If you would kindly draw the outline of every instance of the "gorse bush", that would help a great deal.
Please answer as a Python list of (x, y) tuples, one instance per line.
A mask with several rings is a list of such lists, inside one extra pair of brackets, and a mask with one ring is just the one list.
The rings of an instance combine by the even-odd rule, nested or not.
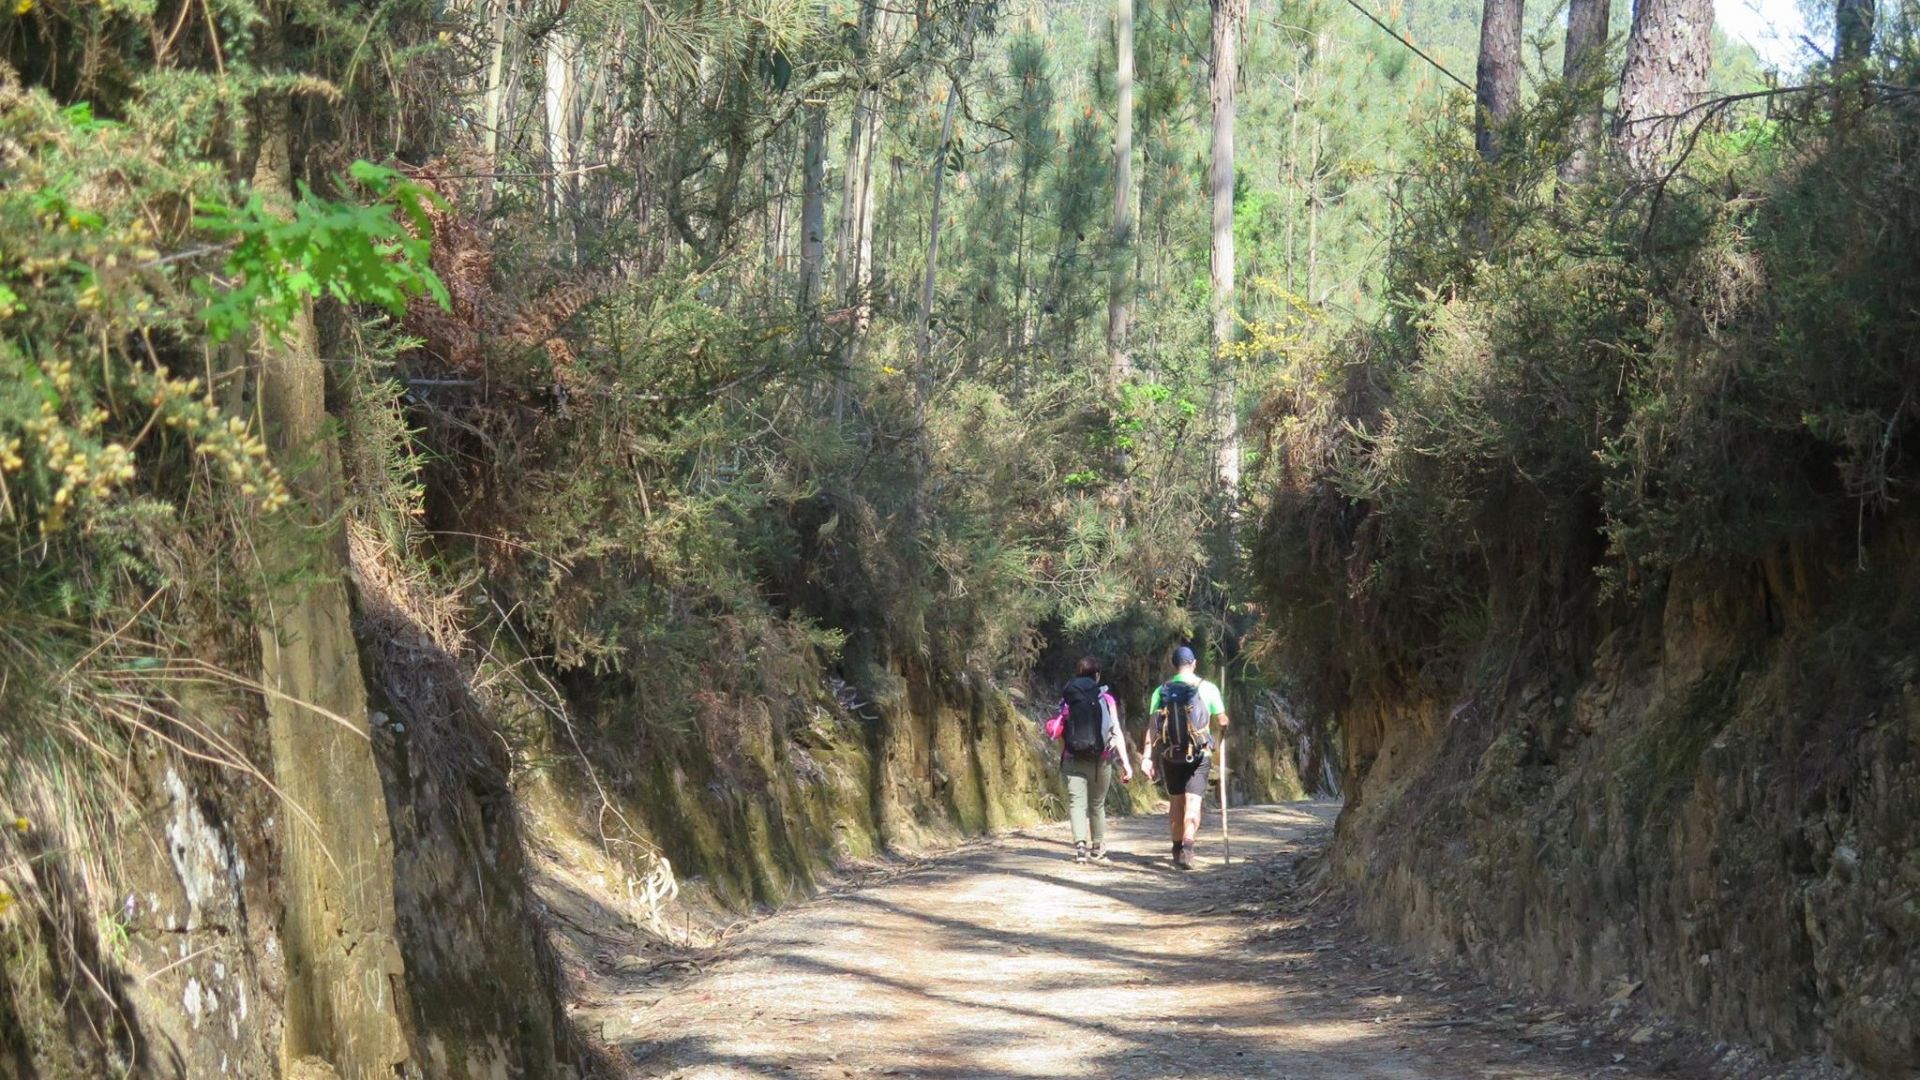
[[(262, 778), (253, 733), (224, 727), (224, 717), (246, 715), (250, 678), (263, 572), (252, 552), (259, 522), (281, 515), (293, 498), (253, 412), (243, 346), (254, 336), (282, 336), (309, 296), (392, 307), (407, 291), (433, 292), (420, 218), (405, 209), (414, 192), (385, 170), (360, 167), (371, 201), (353, 206), (306, 196), (288, 221), (255, 202), (244, 202), (204, 147), (159, 138), (147, 100), (122, 99), (119, 120), (22, 86), (0, 65), (0, 402), (0, 760), (0, 787), (23, 828), (8, 844), (0, 892), (27, 899), (47, 937), (44, 969), (6, 964), (7, 996), (27, 1010), (86, 961), (69, 924), (107, 935), (121, 924), (87, 907), (112, 898), (72, 892), (63, 875), (100, 883), (151, 807), (126, 777), (146, 749), (217, 767), (234, 782)], [(74, 1038), (65, 1067), (77, 1074), (123, 1068), (133, 1053), (110, 994), (73, 996), (70, 986), (52, 997), (93, 1015), (99, 1046)]]
[(1908, 112), (1892, 107), (1842, 131), (1771, 125), (1738, 130), (1703, 147), (1701, 169), (1729, 177), (1730, 197), (1695, 196), (1689, 240), (1662, 272), (1672, 283), (1666, 333), (1627, 389), (1631, 413), (1603, 451), (1610, 544), (1622, 562), (1661, 565), (1696, 555), (1750, 556), (1786, 539), (1845, 521), (1856, 526), (1888, 508), (1902, 479), (1901, 438), (1913, 428), (1920, 375), (1912, 359), (1920, 325), (1914, 301), (1920, 287), (1907, 256), (1920, 236), (1920, 216), (1914, 212), (1916, 132)]
[[(1812, 99), (1702, 132), (1672, 174), (1652, 182), (1611, 174), (1555, 196), (1553, 139), (1524, 139), (1491, 180), (1506, 193), (1493, 201), (1477, 191), (1471, 146), (1456, 137), (1436, 146), (1425, 187), (1408, 193), (1388, 315), (1375, 326), (1297, 350), (1265, 412), (1273, 455), (1262, 474), (1268, 526), (1255, 560), (1288, 662), (1336, 700), (1362, 672), (1390, 670), (1447, 682), (1494, 622), (1528, 634), (1565, 604), (1580, 609), (1614, 592), (1634, 593), (1680, 562), (1757, 559), (1782, 545), (1870, 528), (1911, 475), (1899, 449), (1918, 418), (1920, 325), (1910, 253), (1920, 238), (1913, 165), (1919, 131), (1908, 108), (1879, 108), (1841, 127)], [(1559, 121), (1551, 98), (1518, 125), (1550, 131)]]
[(288, 502), (287, 490), (250, 419), (223, 408), (222, 399), (238, 403), (233, 372), (219, 371), (206, 346), (255, 327), (270, 335), (282, 333), (303, 300), (316, 294), (398, 308), (409, 294), (440, 289), (426, 262), (422, 191), (386, 170), (361, 165), (354, 174), (376, 191), (371, 204), (351, 207), (306, 196), (284, 222), (255, 202), (234, 207), (218, 174), (202, 161), (164, 154), (136, 127), (96, 118), (86, 105), (60, 107), (43, 94), (0, 82), (0, 221), (10, 239), (0, 273), (0, 536), (69, 617), (101, 614), (105, 592), (80, 602), (88, 567), (138, 558), (139, 541), (120, 526), (196, 498), (234, 499), (242, 514), (275, 512)]
[[(1179, 452), (1179, 440), (1200, 440), (1197, 402), (1161, 387), (1138, 386), (1116, 412), (1080, 376), (1036, 379), (1018, 394), (956, 373), (929, 395), (924, 434), (917, 430), (913, 382), (891, 358), (910, 346), (887, 325), (875, 327), (853, 424), (836, 421), (827, 405), (832, 374), (790, 347), (781, 315), (753, 320), (705, 300), (707, 284), (698, 275), (629, 286), (593, 304), (563, 367), (536, 359), (527, 385), (558, 384), (568, 422), (556, 425), (505, 402), (468, 413), (486, 424), (479, 444), (457, 426), (429, 432), (444, 443), (442, 472), (469, 455), (487, 458), (484, 468), (464, 474), (487, 497), (471, 511), (513, 540), (487, 552), (495, 579), (514, 596), (516, 609), (561, 666), (664, 678), (728, 654), (714, 635), (757, 623), (793, 621), (834, 651), (846, 643), (860, 664), (911, 654), (948, 670), (1018, 671), (1035, 655), (1037, 626), (1051, 620), (1081, 632), (1149, 610), (1161, 636), (1180, 619), (1200, 560), (1194, 529), (1209, 494), (1186, 480), (1205, 473), (1205, 455)], [(1123, 525), (1110, 462), (1119, 445), (1135, 446), (1142, 489), (1165, 490)]]
[(123, 125), (97, 120), (85, 105), (60, 108), (43, 95), (0, 83), (5, 171), (0, 216), (11, 242), (0, 270), (0, 366), (4, 366), (4, 412), (0, 412), (0, 463), (9, 479), (0, 508), (0, 528), (10, 529), (16, 554), (68, 532), (83, 536), (134, 492), (138, 460), (164, 461), (184, 453), (207, 460), (221, 481), (272, 508), (285, 499), (284, 488), (244, 421), (224, 415), (206, 378), (176, 375), (166, 361), (203, 325), (203, 300), (180, 284), (192, 261), (161, 253), (192, 246), (195, 238), (183, 212), (195, 197), (217, 202), (221, 186), (212, 171), (185, 162), (145, 159), (143, 137)]

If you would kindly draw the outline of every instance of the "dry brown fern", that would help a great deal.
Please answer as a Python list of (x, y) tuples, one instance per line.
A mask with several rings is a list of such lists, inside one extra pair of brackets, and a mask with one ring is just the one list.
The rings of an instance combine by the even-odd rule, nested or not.
[(553, 361), (556, 375), (570, 368), (574, 354), (570, 345), (556, 334), (562, 325), (615, 285), (611, 280), (566, 280), (530, 300), (518, 301), (502, 294), (495, 288), (494, 259), (488, 235), (472, 218), (458, 211), (461, 177), (472, 174), (444, 160), (407, 170), (411, 178), (431, 188), (443, 202), (429, 212), (434, 238), (430, 264), (447, 288), (451, 309), (443, 309), (427, 298), (411, 301), (405, 319), (406, 330), (422, 340), (422, 351), (461, 376), (484, 376), (500, 349), (525, 350), (542, 346)]
[(575, 281), (562, 284), (519, 308), (509, 324), (506, 335), (509, 341), (519, 347), (531, 347), (546, 342), (560, 326), (607, 290), (607, 283)]

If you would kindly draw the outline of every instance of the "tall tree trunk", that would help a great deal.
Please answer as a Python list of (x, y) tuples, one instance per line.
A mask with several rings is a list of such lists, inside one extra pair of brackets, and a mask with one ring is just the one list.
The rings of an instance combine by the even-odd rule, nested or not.
[(556, 28), (546, 36), (543, 70), (545, 91), (544, 95), (547, 177), (546, 188), (550, 220), (566, 234), (572, 218), (573, 202), (574, 158), (573, 121), (577, 87), (568, 34)]
[(865, 153), (865, 136), (868, 126), (868, 91), (863, 88), (856, 92), (846, 145), (839, 215), (836, 228), (836, 299), (844, 303), (849, 301), (858, 272), (856, 262), (861, 208), (871, 180), (871, 157)]
[[(1871, 54), (1876, 13), (1874, 0), (1836, 0), (1835, 19), (1835, 73), (1842, 76), (1861, 67)], [(1852, 126), (1860, 109), (1871, 101), (1873, 90), (1869, 85), (1839, 85), (1832, 93), (1832, 103), (1837, 124), (1844, 129)], [(1842, 79), (1843, 83), (1854, 83), (1849, 79)]]
[(1498, 160), (1503, 129), (1517, 108), (1519, 100), (1524, 11), (1524, 0), (1484, 0), (1477, 71), (1475, 132), (1477, 149), (1484, 160), (1491, 162)]
[(1610, 0), (1570, 0), (1563, 66), (1563, 83), (1567, 91), (1580, 96), (1578, 109), (1569, 127), (1570, 153), (1558, 170), (1562, 186), (1578, 184), (1590, 175), (1595, 154), (1600, 146), (1604, 106), (1600, 83), (1605, 71), (1606, 48), (1610, 16)]
[(1654, 169), (1671, 148), (1682, 114), (1699, 101), (1706, 88), (1711, 62), (1712, 0), (1637, 0), (1621, 84), (1616, 137), (1630, 168), (1643, 174)]
[[(297, 312), (283, 340), (261, 342), (256, 349), (259, 408), (272, 458), (288, 477), (295, 499), (285, 516), (260, 523), (257, 536), (266, 610), (259, 633), (263, 684), (274, 777), (285, 802), (282, 867), (287, 885), (281, 929), (287, 972), (282, 1067), (311, 1056), (326, 1060), (346, 1080), (395, 1076), (409, 1057), (409, 1018), (395, 916), (392, 837), (383, 790), (370, 745), (366, 691), (352, 628), (338, 515), (341, 465), (325, 405), (324, 373), (310, 306)], [(253, 187), (270, 211), (285, 216), (292, 208), (291, 108), (283, 97), (261, 106)]]
[[(1155, 216), (1155, 237), (1153, 245), (1151, 289), (1156, 297), (1164, 297), (1166, 286), (1167, 255), (1170, 245), (1170, 214), (1167, 208), (1167, 198), (1164, 192), (1157, 192), (1153, 205)], [(1184, 175), (1166, 170), (1163, 166), (1161, 188), (1177, 190), (1186, 186), (1183, 182), (1176, 184), (1163, 183), (1169, 179), (1184, 181)], [(1174, 158), (1170, 138), (1163, 138), (1160, 144), (1164, 159), (1170, 160)]]
[[(632, 201), (633, 215), (641, 233), (638, 250), (626, 260), (632, 269), (647, 272), (663, 264), (671, 230), (657, 227), (658, 179), (647, 153), (648, 142), (644, 133), (656, 130), (661, 107), (648, 78), (640, 77), (629, 80), (630, 92), (639, 100), (627, 102), (621, 114), (630, 119), (635, 136), (626, 144), (633, 178)], [(650, 21), (643, 21), (638, 30), (638, 53), (633, 70), (643, 74), (651, 69), (658, 31)]]
[[(610, 143), (608, 136), (613, 124), (600, 122), (609, 86), (617, 76), (617, 57), (625, 52), (626, 30), (621, 28), (597, 58), (583, 42), (580, 52), (581, 59), (588, 62), (589, 75), (585, 91), (577, 94), (577, 106), (571, 110), (572, 124), (569, 136), (572, 142), (570, 154), (574, 175), (566, 178), (576, 222), (592, 220), (593, 211), (601, 209), (602, 195), (586, 182), (585, 162), (606, 160), (605, 149)], [(587, 256), (584, 247), (587, 237), (577, 226), (574, 231), (576, 264), (584, 262)]]
[(1321, 199), (1323, 127), (1316, 118), (1311, 138), (1311, 151), (1307, 184), (1307, 217), (1308, 221), (1305, 295), (1310, 305), (1318, 303), (1319, 297), (1319, 226), (1322, 203)]
[[(508, 18), (511, 0), (494, 0), (490, 24), (491, 48), (487, 85), (484, 102), (482, 139), (486, 168), (490, 174), (498, 169), (501, 126), (505, 117), (504, 107), (509, 83), (506, 63), (509, 49), (508, 36)], [(497, 182), (490, 176), (481, 184), (479, 214), (484, 219), (489, 213)]]
[[(867, 262), (870, 285), (870, 305), (876, 309), (883, 303), (897, 310), (903, 310), (905, 305), (899, 291), (906, 275), (897, 275), (885, 281), (884, 292), (877, 270), (882, 261), (891, 266), (896, 264), (901, 230), (900, 223), (908, 217), (908, 211), (894, 195), (907, 186), (908, 161), (897, 153), (890, 153), (884, 173), (886, 185), (876, 187), (873, 196), (872, 226), (876, 251), (870, 252)], [(878, 142), (878, 121), (873, 136), (877, 150)]]
[(1874, 0), (1837, 0), (1835, 12), (1835, 30), (1836, 34), (1834, 55), (1837, 66), (1845, 67), (1857, 64), (1866, 59), (1871, 50), (1876, 14)]
[(878, 202), (878, 188), (874, 178), (874, 166), (879, 140), (882, 111), (875, 93), (867, 111), (867, 127), (863, 137), (861, 169), (864, 175), (857, 217), (857, 230), (850, 298), (855, 306), (857, 336), (863, 336), (872, 319), (873, 283), (874, 273), (873, 254)]
[[(1317, 109), (1307, 117), (1310, 130), (1307, 137), (1309, 153), (1306, 180), (1306, 240), (1304, 294), (1310, 305), (1318, 302), (1320, 264), (1319, 230), (1323, 200), (1322, 195), (1324, 166), (1323, 157), (1326, 123)], [(1333, 46), (1329, 33), (1322, 31), (1317, 37), (1308, 91), (1309, 100), (1317, 106), (1321, 101), (1325, 80), (1324, 68), (1319, 60), (1332, 54)]]
[(757, 281), (754, 267), (743, 263), (739, 285), (749, 291), (754, 291), (757, 285), (763, 291), (772, 291), (778, 264), (778, 244), (784, 223), (782, 218), (784, 203), (775, 193), (775, 170), (777, 162), (773, 144), (779, 133), (775, 131), (759, 148), (757, 223), (759, 227), (760, 255)]
[(1218, 439), (1216, 478), (1224, 497), (1237, 502), (1240, 474), (1237, 387), (1228, 347), (1234, 338), (1235, 318), (1234, 190), (1235, 182), (1234, 139), (1238, 43), (1244, 0), (1213, 0), (1211, 96), (1213, 114), (1210, 182), (1211, 196), (1211, 288), (1213, 357), (1212, 401)]
[(875, 209), (874, 144), (877, 140), (878, 109), (870, 104), (856, 105), (856, 134), (850, 138), (850, 156), (846, 167), (855, 177), (849, 182), (853, 190), (851, 203), (842, 208), (842, 244), (843, 255), (839, 285), (844, 309), (849, 315), (847, 339), (836, 384), (835, 419), (844, 421), (849, 387), (846, 376), (858, 354), (871, 319), (871, 260)]
[[(1143, 127), (1142, 132), (1139, 176), (1137, 186), (1137, 209), (1134, 226), (1134, 286), (1136, 298), (1141, 290), (1152, 288), (1150, 275), (1153, 244), (1143, 241), (1158, 198), (1158, 188), (1155, 183), (1154, 144), (1151, 133)], [(1131, 328), (1131, 308), (1129, 314), (1129, 332)]]
[(1114, 28), (1116, 44), (1116, 124), (1114, 148), (1114, 194), (1107, 334), (1107, 347), (1111, 378), (1117, 385), (1132, 376), (1132, 366), (1127, 353), (1127, 340), (1135, 269), (1132, 173), (1134, 62), (1134, 0), (1116, 0)]
[(807, 326), (806, 341), (811, 347), (817, 334), (824, 264), (827, 133), (827, 112), (824, 106), (815, 106), (808, 109), (803, 168), (803, 201), (801, 219), (801, 264), (799, 305)]
[[(859, 241), (864, 212), (872, 187), (872, 153), (867, 141), (875, 90), (863, 83), (855, 93), (848, 134), (836, 244), (836, 287), (839, 299), (850, 304), (857, 291), (860, 274)], [(874, 0), (863, 0), (854, 45), (857, 61), (864, 62), (868, 42), (874, 31), (876, 14)]]
[[(867, 325), (865, 261), (871, 250), (873, 195), (873, 149), (870, 137), (874, 128), (874, 89), (863, 84), (855, 95), (849, 130), (836, 248), (837, 294), (852, 318), (835, 383), (834, 412), (837, 423), (845, 420), (849, 389), (846, 373)], [(862, 61), (876, 24), (875, 0), (862, 0), (855, 43), (856, 60)]]
[[(920, 297), (916, 341), (920, 370), (916, 379), (916, 407), (923, 424), (926, 399), (931, 346), (930, 325), (937, 280), (938, 258), (942, 224), (941, 215), (944, 180), (961, 89), (960, 76), (957, 71), (952, 77), (933, 164), (927, 248)], [(967, 27), (970, 33), (974, 16), (970, 14)]]
[(969, 8), (961, 39), (962, 56), (954, 62), (934, 163), (924, 275), (921, 289), (917, 342), (917, 362), (914, 376), (916, 442), (920, 464), (915, 493), (916, 516), (924, 520), (926, 512), (927, 485), (932, 463), (931, 441), (927, 426), (927, 418), (932, 389), (931, 345), (930, 326), (937, 278), (944, 180), (963, 83), (966, 61), (983, 4), (975, 3)]
[(1284, 248), (1284, 279), (1289, 292), (1298, 292), (1296, 273), (1296, 250), (1299, 186), (1299, 166), (1298, 135), (1300, 104), (1298, 73), (1293, 85), (1287, 137), (1286, 171), (1283, 186), (1287, 202)]
[(1029, 179), (1022, 171), (1016, 201), (1016, 244), (1014, 278), (1014, 304), (1012, 327), (1015, 338), (1010, 344), (1015, 351), (1025, 350), (1028, 340), (1026, 297), (1028, 286), (1026, 267)]

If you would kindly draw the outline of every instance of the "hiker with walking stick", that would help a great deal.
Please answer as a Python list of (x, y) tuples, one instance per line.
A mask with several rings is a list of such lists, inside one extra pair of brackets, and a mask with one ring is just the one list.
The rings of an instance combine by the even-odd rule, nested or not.
[(1216, 722), (1222, 734), (1230, 722), (1219, 688), (1196, 675), (1197, 661), (1192, 649), (1184, 645), (1173, 651), (1174, 676), (1155, 690), (1149, 704), (1149, 723), (1142, 755), (1143, 770), (1148, 779), (1161, 778), (1169, 798), (1169, 821), (1174, 866), (1182, 870), (1194, 869), (1194, 848), (1209, 780), (1210, 764), (1208, 754), (1213, 745), (1213, 726)]

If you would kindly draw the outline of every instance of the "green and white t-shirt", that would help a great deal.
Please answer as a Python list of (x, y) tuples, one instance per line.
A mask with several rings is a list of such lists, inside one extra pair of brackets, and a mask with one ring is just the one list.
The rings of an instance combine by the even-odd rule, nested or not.
[[(1177, 682), (1195, 687), (1195, 696), (1202, 705), (1208, 718), (1221, 715), (1226, 711), (1223, 698), (1216, 685), (1191, 673), (1182, 673), (1174, 676), (1169, 682)], [(1163, 748), (1176, 744), (1185, 745), (1185, 732), (1171, 733), (1162, 730), (1165, 718), (1161, 712), (1161, 687), (1156, 687), (1150, 699), (1148, 741), (1153, 746)], [(1198, 730), (1202, 748), (1212, 736), (1205, 728)]]
[[(1226, 710), (1221, 693), (1216, 685), (1191, 673), (1182, 673), (1174, 676), (1169, 682), (1175, 681), (1197, 686), (1197, 692), (1200, 699), (1205, 706), (1209, 717), (1224, 714)], [(1161, 688), (1156, 686), (1150, 698), (1149, 715), (1156, 715), (1160, 709)]]

